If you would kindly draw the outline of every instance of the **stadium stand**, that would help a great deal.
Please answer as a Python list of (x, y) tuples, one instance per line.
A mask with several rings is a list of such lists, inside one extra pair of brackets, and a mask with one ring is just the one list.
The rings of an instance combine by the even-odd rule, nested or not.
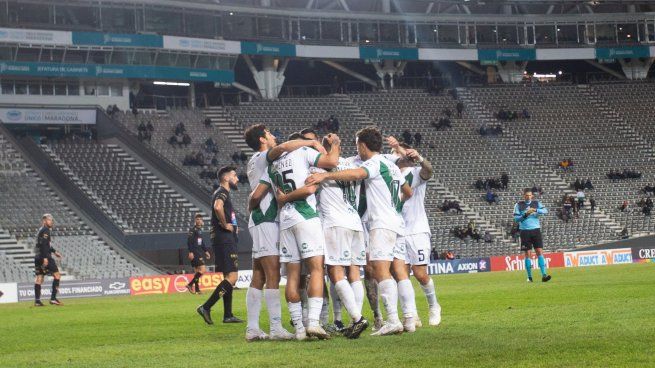
[[(204, 122), (206, 117), (201, 110), (189, 109), (174, 109), (165, 111), (144, 111), (137, 115), (127, 112), (117, 114), (116, 119), (134, 135), (138, 135), (138, 127), (141, 122), (145, 124), (151, 122), (153, 126), (152, 139), (142, 141), (154, 151), (187, 174), (193, 180), (207, 190), (212, 191), (218, 183), (214, 180), (217, 169), (225, 165), (232, 165), (236, 166), (240, 175), (246, 172), (246, 165), (242, 162), (233, 160), (232, 155), (241, 150), (212, 125), (207, 126)], [(238, 212), (245, 214), (247, 198), (249, 193), (248, 183), (242, 182), (238, 190), (233, 193), (235, 199), (234, 203)], [(184, 124), (186, 133), (192, 141), (187, 145), (172, 144), (168, 141), (175, 132), (175, 128), (180, 122)], [(205, 161), (201, 164), (189, 165), (184, 163), (185, 158), (189, 156), (196, 157), (200, 151)], [(215, 152), (209, 149), (205, 144), (210, 137), (214, 142)], [(214, 178), (201, 177), (203, 170)]]
[(150, 233), (155, 232), (183, 232), (187, 230), (189, 219), (200, 210), (155, 176), (116, 144), (103, 144), (91, 141), (58, 143), (41, 147), (71, 179), (75, 181), (96, 204), (126, 232)]
[[(531, 118), (507, 123), (507, 127), (533, 152), (540, 157), (553, 170), (557, 170), (566, 183), (572, 183), (578, 178), (591, 179), (595, 189), (587, 192), (587, 196), (592, 195), (600, 207), (613, 219), (633, 233), (654, 231), (652, 221), (637, 211), (622, 212), (619, 208), (626, 199), (635, 208), (635, 203), (644, 196), (638, 192), (647, 184), (653, 182), (653, 172), (649, 157), (640, 149), (641, 143), (633, 134), (634, 130), (618, 118), (615, 112), (607, 110), (607, 105), (588, 86), (564, 85), (541, 86), (537, 85), (505, 86), (471, 89), (472, 94), (484, 104), (490, 112), (503, 109), (520, 111), (525, 108), (530, 112)], [(606, 176), (610, 170), (622, 171), (627, 169), (642, 173), (642, 178), (626, 180), (611, 180)], [(562, 170), (557, 166), (563, 159), (570, 159), (575, 163), (571, 169)], [(594, 240), (611, 239), (606, 233), (594, 236)]]
[(2, 149), (3, 166), (0, 170), (0, 249), (0, 281), (12, 281), (27, 282), (33, 279), (33, 264), (35, 236), (40, 226), (40, 218), (43, 213), (52, 213), (55, 219), (55, 227), (53, 233), (54, 247), (62, 252), (65, 258), (61, 261), (60, 268), (64, 276), (71, 278), (87, 278), (129, 276), (139, 275), (144, 273), (138, 268), (112, 249), (85, 224), (59, 197), (28, 164), (1, 132), (0, 145)]

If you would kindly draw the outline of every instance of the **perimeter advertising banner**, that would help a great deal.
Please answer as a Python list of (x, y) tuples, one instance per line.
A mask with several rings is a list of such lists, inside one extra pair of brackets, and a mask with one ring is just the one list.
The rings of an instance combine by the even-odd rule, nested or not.
[[(491, 271), (510, 271), (525, 270), (524, 255), (509, 255), (507, 256), (496, 256), (490, 258), (491, 267)], [(563, 253), (544, 253), (547, 268), (551, 268), (564, 267), (565, 265)], [(532, 269), (538, 269), (537, 258), (533, 253), (532, 262)]]
[(648, 247), (632, 247), (632, 258), (634, 263), (640, 263), (655, 262), (655, 245)]
[(443, 260), (434, 261), (428, 265), (428, 274), (433, 275), (442, 274), (465, 273), (487, 272), (491, 271), (489, 258), (463, 258), (465, 259)]
[(72, 45), (72, 32), (64, 31), (40, 30), (26, 29), (0, 28), (0, 42), (48, 45)]
[[(187, 292), (186, 286), (193, 277), (193, 274), (179, 274), (177, 275), (161, 275), (137, 277), (132, 277), (129, 282), (132, 295), (169, 294), (172, 293), (180, 293)], [(199, 284), (201, 291), (206, 291), (213, 290), (223, 279), (222, 273), (206, 273), (199, 279)]]
[(0, 304), (5, 303), (15, 303), (18, 301), (18, 297), (17, 284), (15, 283), (0, 283)]
[[(77, 280), (62, 280), (59, 289), (58, 298), (62, 299), (88, 297), (111, 296), (130, 295), (129, 282), (128, 278), (115, 278), (117, 279)], [(34, 301), (34, 283), (20, 283), (18, 286), (18, 301)], [(50, 298), (51, 294), (51, 282), (49, 277), (47, 282), (43, 282), (41, 296), (42, 300), (46, 300)]]
[(633, 263), (632, 254), (632, 248), (621, 248), (619, 249), (593, 250), (586, 251), (566, 252), (564, 254), (566, 268), (567, 267), (582, 267), (606, 265)]
[(57, 109), (35, 109), (13, 108), (0, 108), (0, 121), (6, 124), (35, 124), (58, 125), (96, 124), (96, 110)]

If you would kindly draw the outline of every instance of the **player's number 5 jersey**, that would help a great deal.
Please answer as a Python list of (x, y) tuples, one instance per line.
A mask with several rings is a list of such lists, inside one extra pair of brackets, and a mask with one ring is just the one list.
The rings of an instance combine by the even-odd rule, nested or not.
[[(285, 193), (289, 193), (304, 186), (305, 181), (310, 174), (310, 167), (316, 166), (321, 155), (319, 152), (311, 148), (303, 147), (294, 151), (284, 154), (268, 166), (268, 172), (273, 189), (279, 188)], [(317, 203), (315, 195), (310, 195), (305, 199), (285, 204), (280, 211), (279, 217), (280, 225), (280, 231), (289, 228), (300, 222), (319, 216), (317, 210)]]

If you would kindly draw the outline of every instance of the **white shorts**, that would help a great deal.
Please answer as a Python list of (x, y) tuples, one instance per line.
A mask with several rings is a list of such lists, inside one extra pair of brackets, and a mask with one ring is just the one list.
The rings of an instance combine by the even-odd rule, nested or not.
[(312, 218), (312, 219), (301, 222), (289, 228), (280, 231), (280, 262), (285, 263), (297, 263), (304, 259), (316, 256), (321, 256), (324, 254), (325, 242), (322, 226), (319, 218)]
[(279, 256), (279, 235), (280, 233), (278, 224), (273, 222), (265, 222), (248, 229), (253, 240), (252, 253), (252, 258), (256, 259), (268, 256)]
[(429, 233), (418, 233), (420, 234), (406, 235), (405, 237), (407, 256), (408, 260), (411, 265), (428, 265), (430, 262), (431, 242)]
[(407, 264), (409, 264), (409, 260), (407, 256), (406, 238), (403, 236), (398, 235), (395, 244), (393, 248), (393, 254), (394, 258), (404, 261)]
[(397, 238), (397, 233), (391, 230), (382, 228), (378, 228), (369, 230), (369, 261), (393, 261), (394, 257), (394, 248)]
[(325, 241), (325, 264), (329, 265), (344, 266), (356, 265), (361, 266), (366, 264), (366, 255), (363, 231), (358, 231), (342, 227), (335, 226), (324, 229)]

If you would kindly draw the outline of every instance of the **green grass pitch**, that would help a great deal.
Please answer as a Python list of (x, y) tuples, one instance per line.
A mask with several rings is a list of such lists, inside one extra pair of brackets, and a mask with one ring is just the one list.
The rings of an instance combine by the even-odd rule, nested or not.
[[(655, 264), (647, 264), (552, 270), (553, 280), (548, 283), (526, 283), (524, 272), (506, 272), (439, 276), (435, 278), (439, 300), (443, 308), (443, 321), (440, 327), (423, 327), (413, 334), (371, 338), (369, 329), (358, 341), (339, 338), (325, 341), (245, 343), (244, 338), (245, 325), (205, 325), (194, 310), (207, 297), (188, 294), (65, 300), (65, 307), (49, 306), (37, 309), (26, 303), (0, 306), (0, 367), (282, 367), (293, 366), (316, 367), (471, 367), (560, 367), (655, 366)], [(234, 298), (235, 314), (245, 319), (245, 290), (238, 290)], [(423, 320), (427, 323), (426, 300), (417, 286), (417, 304)], [(214, 308), (215, 321), (222, 317), (222, 302)], [(262, 307), (262, 327), (267, 326), (266, 308)], [(365, 302), (365, 314), (370, 318), (370, 310)]]

